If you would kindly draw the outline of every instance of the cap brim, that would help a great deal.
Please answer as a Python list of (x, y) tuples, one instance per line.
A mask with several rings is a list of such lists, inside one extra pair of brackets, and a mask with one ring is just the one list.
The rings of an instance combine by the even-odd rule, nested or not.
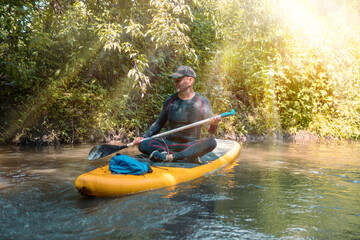
[(185, 76), (183, 75), (178, 73), (174, 73), (174, 74), (169, 75), (169, 77), (174, 78), (179, 78)]

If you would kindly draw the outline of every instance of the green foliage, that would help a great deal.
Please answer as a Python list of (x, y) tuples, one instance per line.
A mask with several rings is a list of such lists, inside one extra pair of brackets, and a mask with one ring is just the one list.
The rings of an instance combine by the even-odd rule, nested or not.
[[(318, 50), (316, 46), (309, 46), (307, 42), (299, 37), (296, 32), (292, 32), (282, 20), (278, 18), (271, 8), (273, 1), (227, 1), (220, 7), (216, 5), (211, 7), (217, 8), (215, 17), (217, 26), (217, 35), (221, 41), (220, 49), (212, 60), (207, 65), (205, 78), (209, 87), (207, 93), (214, 105), (222, 109), (233, 107), (239, 110), (238, 125), (245, 125), (244, 129), (238, 128), (234, 131), (245, 133), (268, 134), (285, 132), (294, 133), (300, 130), (309, 130), (315, 132), (321, 136), (329, 135), (341, 138), (358, 138), (357, 115), (356, 111), (349, 112), (348, 104), (339, 99), (358, 99), (358, 82), (353, 67), (358, 65), (357, 54), (344, 49), (340, 52), (323, 52)], [(349, 57), (354, 65), (344, 63), (349, 62)], [(344, 55), (347, 59), (338, 59)], [(332, 55), (334, 59), (328, 59)]]
[[(143, 1), (69, 0), (55, 1), (41, 0), (37, 1), (14, 1), (0, 4), (0, 98), (1, 102), (0, 121), (0, 142), (8, 142), (20, 135), (27, 136), (26, 141), (36, 144), (65, 142), (69, 143), (85, 141), (90, 139), (95, 141), (117, 139), (128, 140), (143, 133), (156, 118), (166, 97), (174, 91), (172, 83), (166, 76), (184, 63), (193, 66), (198, 76), (195, 83), (195, 89), (210, 99), (216, 114), (236, 108), (236, 116), (225, 120), (219, 125), (221, 135), (295, 133), (301, 130), (309, 130), (325, 138), (330, 136), (337, 139), (360, 139), (359, 118), (359, 43), (357, 36), (360, 31), (355, 23), (348, 30), (343, 23), (358, 22), (359, 5), (353, 0), (331, 2), (330, 6), (341, 6), (331, 12), (318, 13), (332, 32), (323, 39), (310, 39), (289, 23), (293, 18), (285, 19), (278, 8), (283, 0), (236, 0), (220, 1), (198, 0), (189, 1), (181, 0)], [(306, 7), (322, 2), (303, 0)]]
[[(66, 142), (73, 142), (92, 136), (99, 140), (110, 134), (116, 134), (116, 129), (121, 128), (133, 130), (141, 127), (138, 111), (133, 117), (130, 113), (119, 119), (117, 110), (129, 112), (131, 100), (122, 96), (140, 92), (138, 102), (142, 100), (150, 84), (150, 77), (158, 76), (162, 79), (159, 83), (166, 81), (164, 76), (177, 65), (176, 59), (192, 59), (196, 62), (196, 56), (190, 45), (189, 28), (187, 24), (193, 20), (191, 9), (184, 1), (134, 1), (122, 3), (113, 3), (109, 1), (67, 1), (18, 1), (13, 4), (7, 3), (0, 6), (1, 32), (1, 72), (2, 83), (1, 98), (7, 105), (2, 107), (2, 112), (11, 111), (10, 115), (2, 114), (0, 118), (3, 126), (1, 139), (10, 141), (18, 133), (37, 133), (39, 139), (47, 130), (50, 136), (55, 130), (56, 137)], [(115, 95), (121, 106), (112, 100)], [(130, 117), (133, 121), (125, 121), (124, 117)], [(167, 51), (171, 54), (162, 54)], [(156, 86), (158, 80), (154, 80)]]

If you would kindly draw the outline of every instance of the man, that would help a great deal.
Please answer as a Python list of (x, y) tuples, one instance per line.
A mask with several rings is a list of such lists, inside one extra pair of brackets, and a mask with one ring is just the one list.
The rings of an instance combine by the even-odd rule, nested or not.
[(157, 119), (143, 136), (136, 138), (133, 142), (137, 146), (141, 152), (150, 156), (151, 161), (164, 161), (169, 162), (183, 159), (192, 162), (201, 163), (199, 157), (213, 150), (216, 146), (216, 141), (212, 138), (201, 138), (201, 126), (195, 127), (168, 135), (163, 139), (152, 139), (141, 141), (145, 138), (148, 138), (160, 132), (160, 131), (168, 120), (170, 130), (177, 128), (205, 119), (210, 118), (210, 125), (207, 130), (209, 133), (214, 134), (216, 131), (218, 122), (221, 121), (221, 117), (217, 115), (213, 116), (211, 106), (208, 100), (193, 90), (193, 86), (196, 75), (193, 69), (187, 66), (180, 66), (175, 73), (168, 77), (175, 78), (175, 87), (177, 92), (166, 99), (163, 105), (162, 111)]

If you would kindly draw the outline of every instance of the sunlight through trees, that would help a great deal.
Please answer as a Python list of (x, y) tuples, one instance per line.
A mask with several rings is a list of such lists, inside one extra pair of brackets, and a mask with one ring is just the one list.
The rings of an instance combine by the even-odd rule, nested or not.
[(342, 139), (356, 139), (360, 137), (359, 118), (360, 114), (359, 101), (359, 20), (360, 4), (354, 0), (288, 0), (193, 0), (129, 1), (33, 0), (4, 2), (0, 6), (0, 96), (1, 102), (0, 125), (0, 141), (8, 143), (12, 141), (35, 144), (70, 143), (88, 141), (126, 140), (142, 133), (155, 118), (165, 97), (174, 91), (167, 75), (179, 66), (185, 64), (193, 66), (197, 73), (196, 90), (207, 96), (212, 103), (216, 112), (222, 112), (234, 107), (237, 111), (236, 116), (221, 123), (219, 135), (233, 138), (246, 134), (276, 135), (295, 134), (300, 131), (309, 131), (323, 138)]

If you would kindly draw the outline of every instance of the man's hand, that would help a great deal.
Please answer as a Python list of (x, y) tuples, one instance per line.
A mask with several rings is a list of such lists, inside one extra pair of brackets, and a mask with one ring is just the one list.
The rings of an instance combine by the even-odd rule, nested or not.
[(142, 137), (138, 137), (134, 139), (133, 143), (134, 145), (138, 145), (144, 138)]
[(210, 120), (210, 124), (213, 125), (214, 125), (218, 124), (221, 120), (221, 116), (219, 115), (214, 115)]

